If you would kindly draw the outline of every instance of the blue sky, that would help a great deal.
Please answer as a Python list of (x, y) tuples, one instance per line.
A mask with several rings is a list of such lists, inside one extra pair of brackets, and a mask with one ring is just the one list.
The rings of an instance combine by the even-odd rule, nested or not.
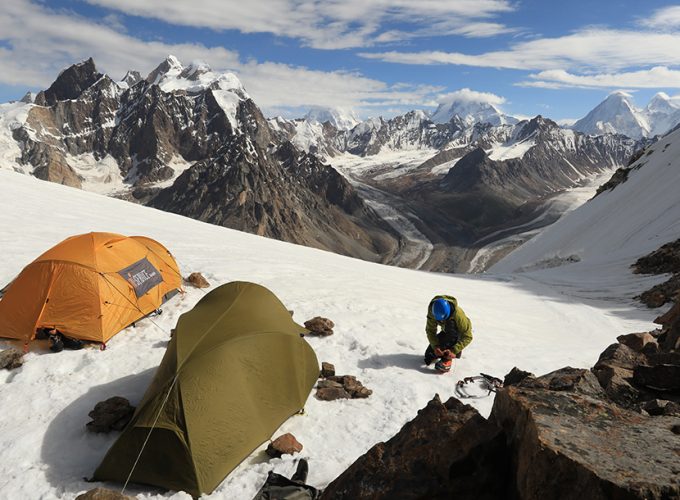
[(300, 115), (310, 105), (352, 107), (360, 116), (392, 115), (416, 108), (429, 109), (452, 93), (491, 102), (510, 114), (525, 116), (541, 114), (557, 120), (580, 118), (612, 91), (622, 89), (632, 93), (638, 106), (643, 106), (659, 90), (675, 96), (680, 90), (680, 4), (658, 1), (641, 1), (437, 0), (263, 0), (252, 1), (210, 0), (175, 1), (171, 0), (4, 0), (0, 15), (0, 102), (19, 98), (28, 90), (46, 89), (62, 68), (92, 55), (99, 69), (118, 79), (130, 68), (146, 74), (171, 53), (186, 63), (200, 58), (216, 69), (234, 71), (266, 114)]

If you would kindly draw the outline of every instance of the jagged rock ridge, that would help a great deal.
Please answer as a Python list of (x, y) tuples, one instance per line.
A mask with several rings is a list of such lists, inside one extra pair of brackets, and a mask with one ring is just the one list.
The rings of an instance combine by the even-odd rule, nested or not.
[(213, 72), (206, 64), (197, 62), (185, 67), (171, 55), (143, 79), (138, 72), (128, 72), (120, 83), (98, 72), (92, 58), (63, 71), (51, 86), (36, 97), (35, 104), (28, 104), (25, 122), (11, 132), (21, 148), (20, 162), (32, 166), (32, 174), (40, 178), (72, 186), (96, 189), (202, 220), (288, 241), (326, 249), (375, 261), (388, 260), (398, 245), (398, 236), (366, 206), (343, 177), (312, 154), (304, 153), (272, 130), (260, 110), (233, 74)]

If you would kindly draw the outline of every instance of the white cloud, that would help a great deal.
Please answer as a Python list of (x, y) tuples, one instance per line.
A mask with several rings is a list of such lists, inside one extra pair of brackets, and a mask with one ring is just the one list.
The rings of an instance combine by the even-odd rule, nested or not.
[(390, 85), (357, 73), (342, 71), (317, 71), (306, 68), (268, 62), (242, 61), (238, 53), (219, 47), (207, 47), (201, 44), (171, 44), (158, 41), (143, 41), (110, 26), (111, 18), (97, 22), (71, 14), (53, 11), (27, 0), (5, 0), (0, 15), (0, 38), (7, 47), (0, 47), (0, 82), (11, 85), (22, 85), (33, 88), (46, 88), (63, 68), (92, 56), (99, 70), (108, 73), (114, 79), (121, 78), (128, 69), (136, 69), (146, 74), (162, 61), (168, 54), (173, 54), (183, 61), (204, 60), (217, 70), (230, 70), (237, 74), (256, 103), (266, 110), (316, 105), (353, 107), (360, 111), (388, 106), (416, 106), (433, 98), (443, 88), (434, 86), (402, 84)]
[(495, 106), (499, 106), (506, 102), (505, 98), (492, 93), (480, 92), (472, 90), (468, 88), (464, 88), (453, 92), (445, 94), (440, 94), (437, 98), (438, 102), (445, 103), (453, 102), (468, 103), (484, 103), (491, 104)]
[(680, 51), (675, 49), (680, 45), (680, 33), (662, 33), (591, 28), (560, 37), (537, 39), (515, 43), (506, 50), (485, 52), (480, 54), (468, 54), (457, 52), (427, 51), (419, 52), (365, 52), (360, 54), (362, 57), (396, 63), (423, 65), (444, 64), (527, 70), (570, 69), (581, 69), (594, 68), (612, 70), (654, 65), (680, 65)]
[(563, 127), (570, 127), (575, 124), (578, 120), (579, 119), (573, 118), (562, 118), (562, 119), (555, 120), (557, 124)]
[[(509, 0), (391, 0), (262, 0), (247, 2), (216, 0), (147, 0), (143, 2), (136, 0), (84, 0), (90, 3), (133, 15), (157, 19), (173, 24), (224, 30), (234, 29), (246, 33), (267, 33), (301, 40), (304, 44), (315, 48), (328, 49), (363, 47), (385, 42), (435, 34), (458, 34), (472, 37), (489, 36), (514, 31), (501, 24), (487, 21), (497, 15), (514, 9)], [(383, 26), (391, 22), (400, 22), (402, 29), (384, 31)]]
[(656, 10), (650, 18), (644, 19), (639, 23), (648, 28), (665, 30), (680, 29), (680, 6), (672, 6)]
[(521, 82), (519, 85), (532, 87), (553, 88), (573, 87), (592, 88), (680, 88), (680, 70), (673, 70), (663, 66), (658, 66), (647, 70), (613, 73), (603, 73), (587, 75), (576, 75), (563, 70), (549, 70), (529, 75), (534, 81)]

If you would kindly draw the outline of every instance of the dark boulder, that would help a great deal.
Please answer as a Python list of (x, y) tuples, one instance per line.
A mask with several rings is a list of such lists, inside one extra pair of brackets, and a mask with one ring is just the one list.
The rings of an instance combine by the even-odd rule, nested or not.
[(511, 473), (514, 498), (531, 499), (561, 498), (566, 499), (666, 499), (680, 497), (680, 483), (677, 479), (680, 468), (680, 438), (670, 431), (678, 419), (671, 417), (650, 417), (627, 410), (601, 399), (571, 391), (515, 386), (501, 391), (497, 394), (490, 419), (505, 431), (512, 454)]
[(319, 336), (329, 336), (333, 334), (334, 323), (329, 319), (318, 316), (309, 320), (304, 323), (305, 328), (309, 330), (311, 334)]
[(443, 404), (436, 395), (424, 409), (420, 410), (415, 419), (405, 424), (398, 434), (385, 443), (378, 443), (327, 486), (321, 499), (442, 499), (446, 498), (467, 499), (505, 499), (506, 475), (506, 462), (505, 437), (499, 429), (478, 414), (475, 409), (453, 398)]
[(331, 401), (339, 399), (351, 399), (352, 396), (341, 386), (334, 386), (332, 387), (324, 387), (318, 388), (315, 397), (320, 400), (327, 401)]
[(617, 337), (617, 340), (622, 344), (627, 346), (633, 350), (637, 352), (641, 352), (646, 345), (651, 342), (655, 341), (654, 337), (648, 332), (641, 333), (633, 333)]
[(210, 284), (207, 280), (201, 273), (197, 272), (193, 272), (184, 280), (192, 286), (198, 288), (206, 288), (210, 287)]
[(321, 377), (330, 377), (335, 375), (335, 368), (333, 364), (326, 362), (322, 362), (321, 373)]
[(265, 451), (271, 458), (279, 458), (285, 454), (293, 455), (294, 453), (298, 453), (302, 451), (303, 447), (291, 433), (287, 433), (280, 436), (271, 442), (270, 443)]
[(103, 488), (95, 488), (79, 495), (74, 500), (133, 500), (133, 497), (128, 496), (123, 494), (116, 491)]
[(641, 365), (634, 368), (633, 381), (636, 385), (659, 391), (680, 391), (680, 365), (666, 364), (659, 364), (652, 366)]
[(87, 415), (94, 420), (86, 424), (87, 429), (96, 433), (107, 433), (113, 430), (119, 431), (124, 429), (131, 419), (134, 413), (135, 407), (131, 406), (128, 400), (122, 397), (116, 396), (96, 404), (93, 410)]
[(511, 371), (506, 375), (503, 382), (503, 386), (506, 387), (511, 385), (515, 385), (521, 382), (528, 377), (535, 377), (532, 373), (522, 370), (514, 366)]
[(616, 403), (628, 408), (636, 407), (640, 394), (640, 390), (632, 385), (633, 370), (636, 366), (645, 362), (645, 356), (622, 344), (617, 343), (609, 346), (602, 354), (592, 370), (608, 397)]
[(547, 389), (554, 391), (569, 391), (594, 397), (603, 397), (604, 393), (597, 379), (590, 370), (566, 367), (537, 378), (534, 377), (526, 378), (517, 385), (530, 388)]

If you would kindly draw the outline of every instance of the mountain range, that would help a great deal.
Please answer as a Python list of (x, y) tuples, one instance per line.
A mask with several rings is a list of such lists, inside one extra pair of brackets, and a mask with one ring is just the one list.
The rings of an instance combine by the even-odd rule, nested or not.
[[(647, 127), (648, 133), (615, 133), (639, 114), (626, 94), (614, 93), (570, 130), (540, 116), (528, 120), (507, 116), (492, 103), (462, 95), (447, 99), (432, 113), (417, 109), (389, 119), (380, 117), (359, 121), (351, 111), (314, 108), (303, 119), (266, 118), (234, 74), (216, 72), (200, 61), (186, 66), (171, 55), (145, 77), (131, 70), (119, 82), (97, 71), (92, 58), (64, 70), (49, 88), (18, 102), (0, 105), (0, 165), (48, 180), (130, 200), (216, 224), (375, 261), (432, 270), (465, 271), (479, 249), (522, 228), (540, 228), (555, 221), (562, 213), (553, 209), (555, 196), (591, 181), (593, 177), (626, 164), (633, 153), (648, 144), (650, 132), (672, 123), (676, 101), (660, 94), (648, 105), (645, 117), (634, 122)], [(592, 122), (601, 131), (593, 133), (584, 125)]]
[(137, 201), (205, 221), (254, 233), (378, 261), (386, 260), (398, 248), (398, 235), (368, 208), (349, 183), (333, 169), (272, 133), (262, 113), (233, 74), (214, 73), (206, 64), (196, 63), (185, 67), (171, 55), (145, 78), (130, 71), (120, 83), (98, 72), (92, 59), (74, 65), (63, 71), (49, 88), (37, 94), (34, 101), (8, 104), (2, 110), (7, 126), (1, 130), (10, 153), (4, 155), (8, 167), (30, 173), (39, 178)]

